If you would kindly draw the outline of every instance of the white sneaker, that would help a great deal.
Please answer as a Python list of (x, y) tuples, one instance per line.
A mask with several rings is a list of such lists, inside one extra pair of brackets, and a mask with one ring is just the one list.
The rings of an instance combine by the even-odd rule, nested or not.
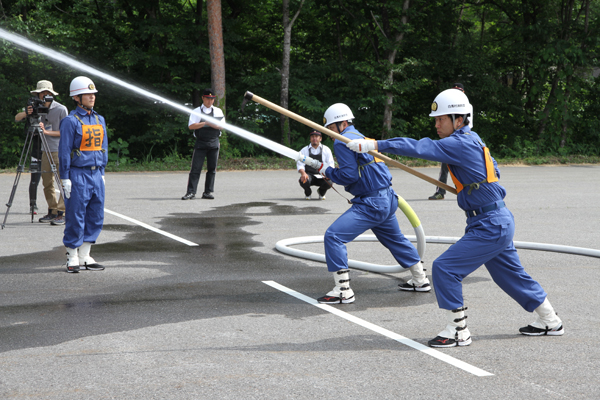
[(402, 283), (398, 285), (400, 290), (405, 291), (427, 292), (431, 291), (431, 287), (429, 281), (428, 281), (419, 286), (415, 285), (413, 279), (410, 279), (410, 280), (404, 283)]
[(305, 200), (311, 200), (311, 196), (307, 196), (306, 195)]
[(542, 304), (533, 311), (537, 314), (536, 319), (533, 323), (525, 327), (519, 329), (520, 333), (524, 335), (535, 336), (549, 335), (550, 336), (560, 336), (564, 334), (564, 328), (561, 319), (558, 317), (548, 299), (546, 298)]
[(423, 264), (420, 260), (419, 262), (409, 268), (412, 278), (406, 282), (398, 285), (400, 288), (400, 290), (407, 291), (430, 292), (431, 288), (430, 283), (424, 271)]
[(427, 342), (430, 347), (444, 348), (448, 347), (467, 346), (472, 343), (471, 335), (466, 323), (466, 316), (464, 312), (468, 307), (463, 307), (453, 310), (446, 310), (448, 321), (446, 328), (433, 339)]
[(326, 200), (326, 196), (324, 194), (323, 196), (319, 195), (319, 200)]
[[(355, 301), (355, 297), (353, 291), (351, 294), (347, 293), (344, 294), (330, 296), (331, 295), (326, 295), (317, 299), (318, 303), (323, 304), (349, 304), (354, 302)], [(345, 296), (350, 296), (348, 297), (343, 297)]]
[(547, 326), (544, 328), (538, 328), (534, 326), (530, 325), (520, 328), (519, 331), (521, 334), (531, 336), (541, 336), (545, 335), (552, 336), (560, 336), (564, 334), (564, 328), (562, 324), (561, 324), (553, 328), (548, 328)]

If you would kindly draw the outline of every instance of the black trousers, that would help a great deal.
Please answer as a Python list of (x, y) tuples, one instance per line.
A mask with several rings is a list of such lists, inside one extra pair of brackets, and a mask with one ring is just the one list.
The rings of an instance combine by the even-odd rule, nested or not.
[[(447, 183), (448, 173), (448, 167), (446, 163), (442, 163), (438, 180), (444, 183)], [(446, 190), (442, 188), (438, 187), (436, 190), (436, 193), (441, 193), (439, 194), (445, 195), (446, 194)]]
[(319, 195), (324, 196), (327, 191), (330, 187), (326, 180), (322, 178), (316, 178), (313, 174), (307, 173), (308, 177), (307, 181), (303, 183), (299, 178), (299, 184), (304, 190), (306, 196), (311, 196), (312, 192), (311, 186), (319, 186), (318, 193)]
[(214, 185), (216, 174), (217, 164), (219, 152), (219, 145), (217, 141), (217, 147), (208, 146), (198, 143), (196, 144), (192, 158), (191, 170), (189, 174), (187, 189), (187, 193), (191, 193), (196, 194), (199, 181), (205, 158), (207, 161), (207, 169), (205, 183), (204, 193), (210, 193), (214, 192)]
[[(31, 173), (29, 190), (30, 202), (30, 206), (36, 203), (37, 197), (37, 191), (41, 176), (42, 164), (42, 153), (40, 139), (37, 135), (33, 137), (31, 147), (31, 152), (30, 156), (32, 160), (30, 164), (36, 165), (37, 171), (39, 172)], [(34, 158), (37, 161), (33, 161)]]

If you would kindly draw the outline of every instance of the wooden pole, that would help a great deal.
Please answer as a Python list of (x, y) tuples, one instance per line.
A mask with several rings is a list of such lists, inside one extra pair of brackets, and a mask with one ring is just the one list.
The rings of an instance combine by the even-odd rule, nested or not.
[[(246, 92), (244, 99), (254, 101), (297, 121), (342, 142), (346, 143), (350, 142), (350, 140), (335, 132), (313, 122), (288, 110), (266, 100), (250, 92)], [(440, 187), (453, 194), (457, 194), (456, 189), (440, 181), (430, 177), (405, 165), (382, 154), (375, 151), (369, 151), (370, 154), (384, 161), (389, 166), (394, 166), (401, 169), (434, 185)]]

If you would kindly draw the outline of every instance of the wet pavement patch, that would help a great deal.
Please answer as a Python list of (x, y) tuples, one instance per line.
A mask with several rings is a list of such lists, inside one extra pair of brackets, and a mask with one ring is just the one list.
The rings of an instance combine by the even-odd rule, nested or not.
[[(4, 257), (0, 257), (0, 273), (14, 281), (14, 297), (0, 308), (2, 336), (0, 352), (22, 348), (50, 345), (81, 337), (141, 328), (161, 324), (247, 313), (263, 314), (270, 298), (281, 295), (267, 291), (261, 281), (275, 278), (285, 280), (297, 275), (302, 277), (299, 283), (308, 279), (322, 279), (323, 270), (314, 268), (306, 269), (299, 260), (283, 256), (270, 255), (254, 251), (253, 247), (262, 246), (244, 227), (261, 223), (253, 219), (253, 210), (260, 209), (261, 218), (295, 215), (314, 215), (326, 213), (326, 209), (318, 207), (296, 207), (267, 202), (251, 202), (218, 207), (196, 214), (184, 213), (167, 215), (157, 227), (165, 231), (185, 238), (200, 245), (190, 247), (136, 225), (118, 224), (105, 224), (105, 231), (126, 233), (126, 237), (118, 242), (103, 243), (93, 246), (93, 255), (99, 263), (108, 262), (107, 270), (100, 272), (83, 271), (78, 274), (66, 274), (64, 267), (64, 247), (58, 246), (51, 251)], [(50, 268), (36, 269), (41, 264), (49, 264)], [(40, 274), (46, 274), (45, 282), (39, 281)], [(283, 303), (294, 303), (293, 299), (287, 297)], [(306, 310), (310, 315), (316, 311)]]

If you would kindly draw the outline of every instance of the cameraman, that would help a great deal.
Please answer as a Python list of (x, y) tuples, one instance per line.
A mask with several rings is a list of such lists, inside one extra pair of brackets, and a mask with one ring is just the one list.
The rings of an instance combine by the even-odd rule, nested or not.
[[(63, 225), (65, 208), (64, 201), (61, 194), (57, 199), (56, 188), (48, 154), (50, 154), (58, 172), (59, 165), (58, 152), (58, 148), (60, 137), (59, 125), (61, 120), (67, 116), (68, 112), (67, 108), (53, 99), (52, 97), (59, 94), (53, 90), (53, 85), (50, 81), (42, 80), (37, 83), (36, 90), (31, 91), (31, 94), (44, 101), (48, 95), (51, 100), (44, 102), (44, 107), (48, 108), (48, 113), (40, 117), (40, 127), (46, 139), (48, 149), (42, 148), (41, 176), (43, 184), (45, 197), (48, 204), (48, 214), (38, 220), (42, 223), (50, 223), (53, 225)], [(15, 121), (19, 121), (26, 117), (25, 112), (21, 112), (15, 117)], [(27, 107), (26, 113), (29, 117), (33, 112), (33, 108), (31, 105)], [(32, 199), (31, 194), (31, 187), (33, 183), (34, 178), (32, 173), (32, 184), (30, 187), (30, 200)], [(38, 191), (36, 182), (34, 192)], [(32, 157), (36, 157), (35, 156), (32, 150)], [(39, 175), (37, 181), (39, 184)]]
[[(36, 136), (32, 138), (30, 150), (30, 155), (31, 159), (30, 168), (31, 172), (30, 177), (29, 193), (30, 201), (30, 212), (33, 214), (37, 214), (38, 207), (37, 206), (37, 190), (41, 176), (41, 145), (39, 137)], [(30, 125), (28, 120), (26, 119), (27, 115), (26, 109), (24, 107), (23, 111), (15, 115), (15, 122), (26, 121), (25, 128), (25, 134), (27, 137)], [(32, 113), (31, 106), (27, 106), (27, 112)]]

